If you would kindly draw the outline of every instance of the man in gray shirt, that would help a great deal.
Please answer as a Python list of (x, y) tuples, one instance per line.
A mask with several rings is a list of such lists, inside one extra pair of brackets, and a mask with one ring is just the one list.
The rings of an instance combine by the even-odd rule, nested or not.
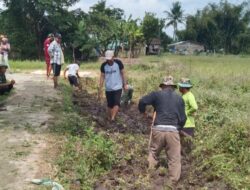
[(185, 109), (185, 105), (182, 97), (178, 95), (175, 91), (176, 86), (173, 81), (173, 77), (169, 76), (164, 79), (160, 86), (162, 90), (154, 92), (142, 98), (139, 103), (139, 110), (141, 113), (145, 113), (145, 109), (147, 105), (152, 105), (156, 113), (156, 117), (152, 129), (150, 147), (148, 160), (150, 169), (154, 169), (158, 162), (158, 157), (162, 149), (164, 148), (166, 152), (168, 161), (168, 174), (169, 186), (174, 186), (178, 181), (180, 177), (181, 171), (181, 148), (179, 130), (184, 127), (186, 120)]
[(102, 94), (102, 90), (104, 82), (105, 80), (105, 86), (106, 96), (108, 107), (108, 116), (111, 121), (114, 121), (117, 114), (119, 110), (120, 104), (121, 99), (122, 89), (127, 89), (127, 84), (125, 80), (125, 76), (124, 67), (123, 63), (119, 60), (118, 59), (114, 59), (114, 52), (110, 50), (107, 50), (105, 54), (106, 61), (101, 65), (101, 73), (99, 87), (99, 99), (101, 98)]

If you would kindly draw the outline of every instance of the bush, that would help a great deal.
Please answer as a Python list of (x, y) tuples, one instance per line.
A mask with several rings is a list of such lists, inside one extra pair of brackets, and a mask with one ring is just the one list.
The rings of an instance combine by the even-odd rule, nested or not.
[[(115, 152), (115, 147), (113, 142), (107, 139), (103, 136), (94, 132), (92, 128), (86, 126), (85, 131), (85, 135), (81, 137), (73, 136), (69, 136), (61, 152), (62, 152), (57, 162), (60, 169), (59, 172), (62, 177), (63, 181), (66, 186), (70, 186), (73, 181), (79, 181), (81, 184), (81, 189), (92, 189), (93, 185), (99, 176), (100, 177), (104, 172), (110, 170), (116, 159)], [(67, 181), (70, 177), (71, 181)]]

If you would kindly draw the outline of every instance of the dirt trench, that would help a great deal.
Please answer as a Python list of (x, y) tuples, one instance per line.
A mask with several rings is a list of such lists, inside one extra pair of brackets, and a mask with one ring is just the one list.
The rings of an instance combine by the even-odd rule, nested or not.
[(52, 154), (49, 150), (53, 147), (53, 136), (47, 133), (46, 130), (49, 124), (49, 120), (53, 119), (50, 110), (54, 103), (60, 100), (60, 95), (53, 88), (52, 81), (48, 80), (42, 75), (18, 73), (7, 76), (10, 80), (12, 78), (16, 80), (16, 83), (14, 91), (8, 99), (1, 104), (0, 119), (0, 190), (29, 190), (38, 189), (38, 187), (30, 184), (30, 180), (37, 178), (53, 178), (53, 167), (50, 163)]
[[(147, 170), (148, 141), (150, 132), (151, 118), (146, 119), (139, 114), (136, 103), (122, 108), (115, 123), (110, 123), (106, 118), (106, 103), (97, 101), (97, 94), (94, 93), (90, 94), (86, 91), (79, 93), (74, 93), (73, 98), (74, 104), (78, 106), (82, 115), (86, 117), (87, 116), (96, 122), (97, 127), (96, 130), (104, 132), (108, 138), (111, 138), (115, 143), (119, 145), (118, 156), (119, 154), (119, 162), (113, 167), (111, 171), (99, 179), (94, 188), (96, 190), (111, 190), (116, 189), (137, 190), (156, 190), (165, 189), (167, 165), (165, 157), (165, 153), (161, 155), (160, 166), (158, 170), (151, 175)], [(187, 190), (196, 189), (200, 189), (200, 185), (198, 181), (194, 181), (189, 178), (191, 164), (191, 158), (184, 157), (182, 160), (182, 174), (180, 182), (176, 189), (183, 189)]]

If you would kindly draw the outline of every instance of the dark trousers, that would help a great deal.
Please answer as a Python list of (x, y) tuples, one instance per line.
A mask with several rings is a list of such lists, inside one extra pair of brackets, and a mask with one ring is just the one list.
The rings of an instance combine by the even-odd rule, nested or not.
[(13, 87), (13, 85), (11, 84), (8, 85), (0, 87), (0, 95), (2, 95), (6, 93), (10, 92)]

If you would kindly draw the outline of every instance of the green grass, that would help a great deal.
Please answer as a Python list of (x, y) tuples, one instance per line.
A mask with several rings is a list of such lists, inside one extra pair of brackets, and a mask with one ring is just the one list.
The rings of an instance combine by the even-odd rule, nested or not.
[[(87, 118), (84, 118), (79, 115), (77, 109), (73, 104), (71, 99), (72, 93), (72, 89), (67, 85), (63, 84), (62, 88), (63, 96), (63, 104), (55, 105), (58, 114), (58, 119), (53, 128), (51, 128), (52, 132), (59, 134), (64, 136), (64, 140), (56, 163), (58, 170), (58, 177), (65, 189), (75, 189), (88, 190), (92, 189), (93, 185), (101, 175), (110, 170), (112, 166), (116, 160), (116, 154), (114, 142), (106, 138), (103, 134), (94, 132), (94, 128), (95, 124)], [(74, 183), (77, 181), (81, 184), (78, 188), (74, 187)]]
[(0, 95), (0, 104), (4, 104), (4, 103), (7, 99), (7, 98), (13, 94), (14, 93), (13, 89), (11, 92), (3, 94), (4, 95)]
[[(157, 90), (160, 82), (163, 76), (170, 75), (174, 76), (176, 82), (182, 77), (187, 77), (191, 79), (194, 84), (194, 88), (192, 90), (196, 97), (199, 106), (199, 110), (196, 117), (197, 129), (195, 140), (196, 149), (193, 154), (194, 158), (194, 170), (199, 173), (203, 174), (204, 178), (211, 179), (221, 180), (230, 186), (235, 189), (247, 189), (250, 185), (250, 119), (249, 115), (250, 107), (250, 56), (184, 56), (166, 55), (162, 56), (154, 56), (144, 57), (139, 60), (140, 64), (128, 65), (125, 66), (130, 83), (135, 87), (135, 102), (142, 96), (154, 90)], [(82, 70), (89, 69), (99, 71), (100, 63), (93, 64), (87, 64), (82, 66)]]
[(9, 63), (12, 71), (17, 72), (25, 71), (36, 70), (45, 70), (46, 65), (45, 62), (39, 61), (21, 61), (15, 60), (17, 61), (10, 60)]
[[(249, 115), (250, 107), (250, 56), (184, 56), (168, 55), (143, 57), (138, 60), (139, 64), (129, 64), (125, 65), (126, 70), (129, 81), (135, 88), (135, 92), (134, 101), (138, 101), (140, 97), (154, 90), (157, 90), (163, 76), (172, 74), (177, 81), (182, 77), (187, 77), (191, 79), (194, 84), (193, 92), (196, 97), (199, 106), (199, 110), (196, 117), (197, 128), (196, 129), (195, 145), (196, 149), (193, 153), (193, 170), (202, 175), (203, 179), (222, 181), (234, 189), (249, 189), (250, 185), (250, 119)], [(64, 96), (63, 105), (60, 105), (62, 114), (59, 118), (63, 118), (56, 128), (56, 132), (66, 136), (66, 141), (62, 149), (62, 153), (59, 159), (58, 165), (59, 169), (59, 177), (68, 188), (71, 179), (81, 178), (83, 184), (91, 189), (91, 186), (97, 178), (110, 168), (111, 164), (117, 161), (116, 157), (111, 159), (109, 155), (115, 155), (116, 151), (115, 146), (101, 135), (93, 133), (91, 127), (93, 126), (92, 122), (85, 118), (80, 117), (71, 102), (71, 91), (68, 87), (64, 87), (63, 92)], [(14, 62), (10, 61), (12, 68), (17, 71), (28, 70), (45, 69), (45, 63), (41, 62)], [(81, 70), (99, 72), (101, 62), (94, 63), (85, 63), (81, 65)], [(101, 155), (105, 155), (107, 159), (97, 159)], [(90, 155), (94, 155), (95, 164), (90, 158)]]
[(8, 95), (0, 95), (0, 104), (4, 102), (5, 102), (5, 101), (8, 97)]

